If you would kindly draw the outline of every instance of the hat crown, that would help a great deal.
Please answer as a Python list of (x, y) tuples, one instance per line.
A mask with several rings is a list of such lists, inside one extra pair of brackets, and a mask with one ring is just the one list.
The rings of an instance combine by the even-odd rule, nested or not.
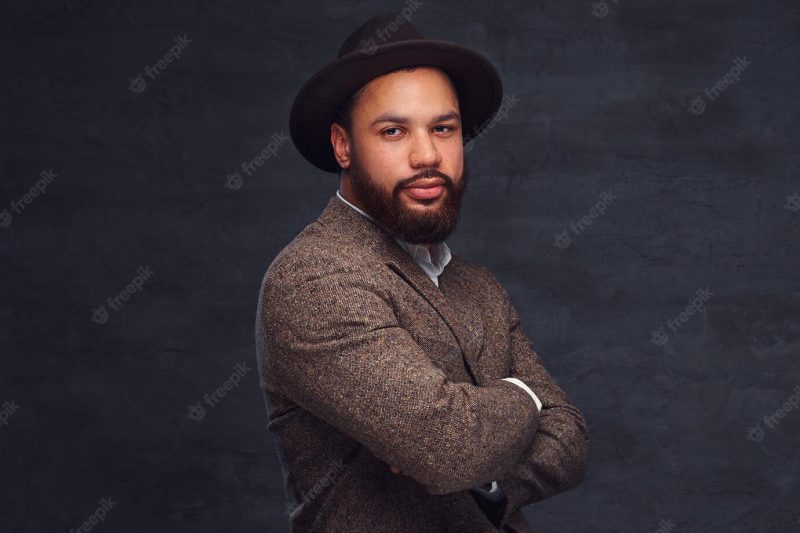
[(399, 13), (390, 13), (375, 16), (366, 21), (349, 35), (340, 47), (337, 58), (357, 52), (370, 53), (377, 47), (396, 42), (416, 40), (425, 40), (424, 36), (413, 26), (407, 17)]

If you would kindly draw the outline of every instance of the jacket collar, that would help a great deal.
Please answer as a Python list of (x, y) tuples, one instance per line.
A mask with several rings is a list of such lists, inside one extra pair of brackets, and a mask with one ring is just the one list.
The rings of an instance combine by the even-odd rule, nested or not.
[[(465, 325), (458, 320), (457, 312), (446, 298), (448, 283), (452, 281), (444, 272), (439, 278), (439, 288), (394, 238), (390, 235), (373, 219), (365, 217), (354, 210), (335, 194), (334, 194), (316, 221), (332, 229), (342, 236), (348, 238), (361, 248), (365, 248), (378, 255), (383, 263), (417, 292), (433, 307), (446, 323), (457, 340), (461, 350), (465, 353), (468, 332)], [(451, 258), (456, 261), (457, 256)]]

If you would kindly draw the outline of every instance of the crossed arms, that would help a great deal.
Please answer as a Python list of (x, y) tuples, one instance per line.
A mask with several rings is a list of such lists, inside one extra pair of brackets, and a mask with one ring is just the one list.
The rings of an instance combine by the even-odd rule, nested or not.
[(508, 500), (502, 520), (503, 524), (513, 512), (527, 505), (578, 486), (584, 478), (587, 468), (589, 449), (589, 438), (585, 420), (578, 409), (571, 405), (566, 395), (554, 381), (542, 364), (539, 357), (532, 348), (522, 328), (520, 318), (503, 287), (484, 269), (498, 290), (502, 291), (508, 304), (511, 359), (510, 377), (519, 379), (535, 392), (542, 404), (537, 433), (514, 467), (497, 481)]
[(510, 304), (513, 359), (512, 375), (529, 385), (543, 403), (541, 415), (531, 397), (517, 385), (497, 378), (481, 386), (451, 382), (395, 318), (389, 295), (362, 273), (333, 268), (330, 274), (292, 283), (291, 274), (266, 276), (258, 315), (269, 357), (266, 366), (283, 395), (367, 447), (375, 456), (424, 485), (431, 494), (444, 494), (463, 490), (496, 480), (513, 504), (519, 507), (580, 482), (584, 473), (587, 441), (583, 420), (539, 363), (519, 327), (518, 317)]

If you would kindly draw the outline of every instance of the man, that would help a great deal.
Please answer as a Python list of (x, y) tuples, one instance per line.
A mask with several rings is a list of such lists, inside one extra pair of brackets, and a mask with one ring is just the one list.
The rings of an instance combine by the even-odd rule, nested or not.
[[(456, 44), (424, 39), (403, 17), (381, 16), (370, 19), (346, 39), (336, 60), (315, 74), (298, 92), (290, 116), (291, 135), (299, 151), (319, 169), (340, 173), (339, 188), (317, 220), (309, 225), (272, 261), (263, 280), (257, 314), (256, 337), (261, 383), (290, 501), (292, 532), (530, 532), (521, 507), (579, 485), (585, 475), (589, 440), (584, 419), (547, 372), (522, 330), (520, 319), (505, 290), (487, 269), (451, 253), (444, 241), (455, 229), (467, 180), (463, 146), (498, 109), (503, 89), (496, 71), (486, 58)], [(381, 46), (373, 46), (376, 34), (385, 37)]]

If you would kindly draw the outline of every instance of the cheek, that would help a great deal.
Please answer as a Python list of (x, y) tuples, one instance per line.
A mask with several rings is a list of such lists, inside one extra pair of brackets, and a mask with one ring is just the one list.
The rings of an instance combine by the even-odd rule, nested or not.
[(445, 154), (449, 157), (462, 157), (464, 152), (462, 138), (459, 136), (455, 136), (450, 138), (439, 143), (439, 149), (443, 155)]
[(441, 150), (442, 156), (442, 165), (448, 168), (452, 171), (452, 175), (460, 175), (463, 170), (464, 157), (463, 146), (459, 140), (451, 145), (443, 146)]
[(409, 158), (407, 149), (400, 143), (385, 143), (375, 147), (370, 156), (369, 162), (372, 167), (374, 177), (383, 180), (399, 179), (405, 177), (409, 170)]
[(367, 147), (358, 153), (359, 161), (359, 165), (370, 175), (371, 179), (386, 191), (391, 191), (391, 185), (409, 175), (408, 166), (408, 160), (402, 151), (393, 146), (387, 146), (373, 146)]
[(371, 162), (373, 172), (373, 176), (376, 180), (383, 181), (394, 177), (398, 172), (402, 172), (406, 165), (406, 160), (400, 151), (389, 148), (381, 148), (375, 152)]

